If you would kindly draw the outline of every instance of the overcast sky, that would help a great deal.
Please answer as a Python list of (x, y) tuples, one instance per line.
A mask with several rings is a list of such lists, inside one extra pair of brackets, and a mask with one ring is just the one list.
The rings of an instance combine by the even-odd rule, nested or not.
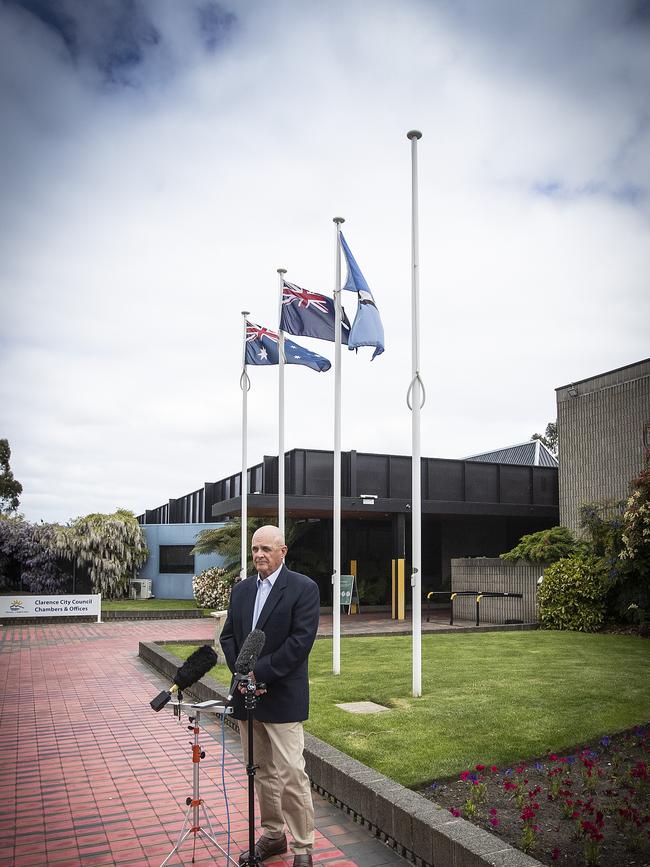
[[(6, 0), (0, 6), (1, 215), (0, 258), (0, 433), (12, 446), (12, 470), (25, 487), (20, 508), (30, 520), (65, 521), (86, 513), (126, 507), (139, 513), (237, 471), (240, 465), (242, 308), (267, 327), (278, 324), (277, 267), (299, 285), (331, 294), (335, 277), (335, 215), (343, 215), (345, 236), (367, 279), (384, 322), (386, 351), (371, 363), (371, 350), (344, 351), (342, 449), (410, 454), (411, 421), (404, 397), (410, 380), (410, 146), (405, 132), (419, 128), (422, 374), (428, 396), (422, 415), (422, 454), (453, 458), (523, 441), (555, 418), (555, 387), (648, 357), (650, 248), (650, 4), (645, 0), (459, 0), (224, 2), (197, 0)], [(332, 449), (333, 374), (288, 368), (286, 446)], [(250, 368), (249, 466), (277, 450), (277, 369)], [(333, 344), (298, 337), (298, 341), (333, 360)], [(352, 320), (357, 300), (346, 292), (346, 308)]]

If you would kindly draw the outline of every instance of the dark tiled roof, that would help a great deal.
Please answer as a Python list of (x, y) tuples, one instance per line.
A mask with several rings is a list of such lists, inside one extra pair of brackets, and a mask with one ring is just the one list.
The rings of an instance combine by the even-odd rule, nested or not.
[(470, 461), (535, 466), (558, 467), (558, 460), (540, 440), (532, 440), (527, 442), (466, 457), (465, 460)]

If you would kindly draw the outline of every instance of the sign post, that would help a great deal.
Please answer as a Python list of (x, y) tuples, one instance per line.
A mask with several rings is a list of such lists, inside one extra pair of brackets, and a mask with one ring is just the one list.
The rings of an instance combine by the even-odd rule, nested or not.
[(360, 611), (358, 590), (356, 582), (356, 576), (352, 575), (340, 575), (340, 601), (341, 607), (347, 606), (347, 614), (351, 614), (351, 608), (354, 603), (357, 607), (357, 611)]
[(97, 623), (101, 622), (101, 594), (37, 595), (25, 595), (15, 594), (14, 596), (8, 595), (0, 596), (0, 619), (46, 617), (97, 616)]

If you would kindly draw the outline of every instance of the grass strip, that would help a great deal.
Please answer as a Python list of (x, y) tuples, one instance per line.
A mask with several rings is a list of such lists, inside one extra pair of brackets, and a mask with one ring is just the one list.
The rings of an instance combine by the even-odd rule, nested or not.
[[(648, 687), (649, 640), (628, 636), (545, 631), (509, 632), (422, 635), (422, 697), (411, 696), (411, 636), (358, 637), (341, 640), (341, 676), (332, 676), (332, 641), (317, 640), (310, 658), (311, 714), (305, 728), (324, 741), (407, 786), (413, 787), (456, 774), (478, 762), (506, 767), (517, 761), (560, 751), (650, 720), (650, 691)], [(336, 707), (338, 703), (367, 700), (389, 707), (388, 713), (353, 715)], [(167, 649), (184, 659), (192, 652), (193, 646), (168, 644)], [(222, 683), (229, 683), (229, 671), (218, 665), (212, 672)]]
[[(197, 607), (195, 600), (191, 599), (155, 599), (148, 599), (102, 600), (102, 611), (140, 611), (163, 610), (195, 610)], [(202, 609), (204, 614), (208, 617), (214, 609)]]

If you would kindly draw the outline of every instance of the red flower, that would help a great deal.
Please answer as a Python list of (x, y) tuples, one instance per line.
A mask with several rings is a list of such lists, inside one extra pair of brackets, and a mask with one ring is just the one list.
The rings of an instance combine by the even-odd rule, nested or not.
[(558, 847), (554, 848), (551, 854), (551, 858), (554, 862), (555, 861), (559, 859), (560, 853), (559, 849), (557, 848)]
[(495, 828), (499, 827), (500, 823), (500, 821), (497, 817), (493, 817), (489, 820), (491, 825)]
[(490, 815), (495, 816), (497, 813), (497, 809), (493, 807), (489, 810)]
[(465, 782), (470, 775), (470, 771), (466, 770), (460, 773), (460, 779)]
[(475, 770), (481, 772), (484, 770), (485, 770), (485, 765), (481, 764), (476, 764), (475, 766)]
[(490, 765), (490, 771), (494, 773), (497, 772), (498, 772), (498, 768), (496, 765), (492, 765), (491, 767)]

